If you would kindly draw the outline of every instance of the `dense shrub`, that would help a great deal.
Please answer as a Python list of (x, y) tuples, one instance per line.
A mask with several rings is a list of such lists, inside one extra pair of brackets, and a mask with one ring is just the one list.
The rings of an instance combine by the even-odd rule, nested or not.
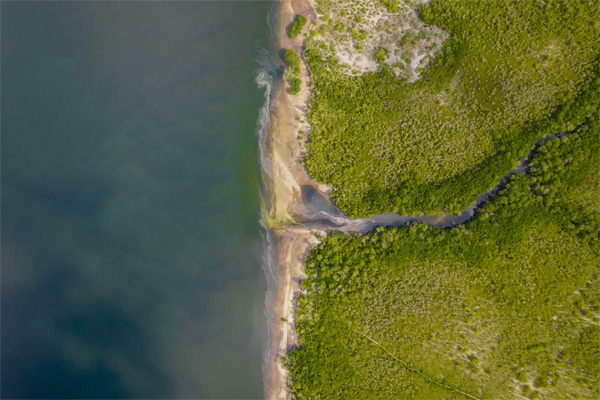
[(374, 57), (377, 62), (381, 64), (385, 63), (385, 60), (389, 52), (388, 50), (382, 47), (375, 52)]
[(290, 88), (289, 91), (289, 93), (293, 95), (297, 94), (300, 90), (301, 84), (301, 79), (297, 78), (295, 78), (289, 81)]
[(449, 229), (435, 228), (417, 223), (398, 228), (379, 228), (365, 236), (338, 234), (329, 235), (308, 257), (297, 319), (299, 347), (287, 356), (286, 365), (290, 373), (292, 396), (297, 399), (378, 399), (407, 398), (416, 399), (467, 398), (465, 393), (479, 399), (514, 399), (523, 396), (550, 398), (597, 398), (600, 394), (600, 290), (599, 200), (600, 128), (596, 110), (585, 124), (570, 134), (545, 140), (533, 153), (528, 173), (516, 175), (464, 225)]
[[(313, 127), (305, 163), (312, 176), (333, 186), (332, 194), (338, 206), (352, 217), (391, 212), (407, 214), (450, 212), (459, 213), (473, 203), (478, 196), (498, 183), (500, 178), (516, 166), (520, 158), (528, 154), (539, 139), (551, 133), (569, 130), (581, 123), (598, 102), (598, 61), (600, 50), (600, 2), (592, 0), (505, 1), (433, 0), (418, 11), (425, 22), (442, 28), (450, 35), (433, 61), (429, 63), (416, 83), (406, 82), (385, 65), (379, 71), (355, 77), (342, 74), (336, 58), (323, 55), (330, 44), (309, 37), (305, 55), (316, 86), (310, 105), (309, 120)], [(409, 30), (402, 39), (408, 44), (417, 37)], [(320, 8), (327, 9), (328, 0), (319, 0)], [(385, 60), (383, 49), (378, 58)]]
[(296, 18), (294, 22), (289, 26), (288, 31), (288, 35), (292, 38), (294, 38), (298, 36), (302, 30), (307, 21), (306, 17), (305, 16), (300, 14)]
[(298, 77), (301, 71), (300, 68), (301, 61), (300, 57), (296, 51), (290, 49), (286, 49), (284, 56), (286, 63), (287, 63), (287, 67), (283, 74), (283, 78), (290, 86), (289, 94), (296, 94), (300, 91), (301, 81)]

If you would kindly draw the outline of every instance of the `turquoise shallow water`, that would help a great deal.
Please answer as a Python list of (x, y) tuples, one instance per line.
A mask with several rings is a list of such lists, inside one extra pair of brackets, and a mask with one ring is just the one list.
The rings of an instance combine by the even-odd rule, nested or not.
[(267, 16), (273, 5), (266, 1), (224, 2), (3, 2), (1, 27), (2, 141), (2, 304), (2, 398), (259, 398), (263, 396), (262, 351), (267, 338), (264, 308), (266, 281), (261, 267), (256, 122), (264, 95), (255, 82), (259, 49), (267, 45)]

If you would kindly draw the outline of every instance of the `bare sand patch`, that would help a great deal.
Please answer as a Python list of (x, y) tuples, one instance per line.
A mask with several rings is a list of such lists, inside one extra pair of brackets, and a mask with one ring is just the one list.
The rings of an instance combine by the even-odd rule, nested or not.
[(324, 0), (317, 3), (316, 7), (318, 20), (307, 46), (317, 46), (326, 57), (333, 57), (340, 63), (340, 72), (349, 75), (360, 75), (378, 70), (379, 64), (373, 56), (380, 47), (386, 50), (385, 61), (398, 76), (413, 82), (419, 79), (422, 70), (435, 55), (448, 35), (435, 26), (426, 25), (418, 16), (415, 7), (426, 1), (414, 1), (410, 3), (400, 0), (393, 10), (387, 7), (379, 0), (354, 0), (350, 2), (339, 0)]
[[(271, 110), (271, 126), (268, 141), (272, 175), (267, 184), (270, 198), (266, 218), (274, 238), (272, 259), (275, 277), (269, 308), (270, 342), (267, 351), (267, 362), (266, 395), (268, 399), (287, 399), (289, 396), (286, 372), (281, 362), (281, 357), (288, 353), (296, 344), (295, 325), (295, 300), (300, 293), (302, 280), (304, 276), (302, 263), (305, 256), (312, 246), (317, 243), (317, 234), (325, 234), (317, 229), (308, 229), (298, 225), (307, 214), (302, 195), (302, 187), (311, 187), (330, 203), (329, 188), (312, 180), (301, 162), (305, 149), (305, 140), (310, 128), (306, 122), (310, 93), (310, 77), (305, 63), (302, 61), (300, 79), (302, 80), (301, 91), (295, 95), (289, 95), (287, 84), (283, 83), (274, 95)], [(279, 39), (279, 47), (292, 49), (302, 54), (304, 39), (303, 34), (294, 39), (289, 38), (285, 29), (294, 19), (297, 14), (306, 15), (308, 22), (302, 31), (306, 33), (317, 18), (308, 0), (281, 0), (278, 25)]]

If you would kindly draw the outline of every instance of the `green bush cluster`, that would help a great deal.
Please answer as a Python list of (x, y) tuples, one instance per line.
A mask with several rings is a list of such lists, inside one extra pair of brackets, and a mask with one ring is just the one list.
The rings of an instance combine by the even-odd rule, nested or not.
[(301, 71), (300, 69), (301, 59), (297, 52), (290, 49), (286, 49), (284, 55), (287, 66), (283, 74), (283, 80), (287, 82), (290, 86), (289, 92), (293, 95), (298, 93), (300, 91), (301, 81), (299, 77)]
[(584, 124), (567, 135), (549, 138), (538, 145), (529, 160), (527, 173), (513, 175), (497, 194), (476, 211), (475, 218), (461, 226), (445, 229), (414, 223), (404, 227), (380, 228), (366, 235), (332, 234), (308, 255), (297, 319), (299, 347), (288, 355), (285, 362), (291, 378), (290, 389), (295, 399), (470, 398), (485, 399), (544, 398), (598, 398), (600, 391), (600, 290), (599, 198), (600, 130), (598, 111), (594, 110)]
[(388, 56), (389, 52), (390, 51), (385, 48), (381, 47), (382, 48), (378, 48), (374, 55), (375, 60), (380, 64), (384, 64), (386, 61), (386, 57)]
[(307, 19), (304, 15), (300, 14), (296, 18), (294, 22), (289, 26), (288, 31), (288, 35), (292, 38), (294, 38), (298, 36), (301, 32), (303, 28), (307, 21)]
[[(313, 128), (307, 154), (304, 161), (311, 175), (319, 181), (331, 184), (333, 197), (339, 207), (350, 216), (355, 217), (391, 212), (407, 214), (450, 212), (459, 213), (473, 203), (477, 196), (491, 188), (525, 156), (529, 153), (539, 139), (551, 133), (569, 130), (581, 123), (598, 102), (598, 60), (600, 52), (600, 2), (593, 0), (503, 1), (433, 0), (419, 10), (421, 18), (428, 24), (439, 26), (450, 35), (437, 55), (427, 66), (416, 83), (407, 82), (395, 75), (390, 67), (381, 66), (379, 71), (359, 76), (344, 75), (334, 57), (326, 56), (326, 43), (309, 38), (305, 55), (315, 83), (315, 90), (310, 104), (309, 119)], [(415, 39), (407, 32), (405, 41), (407, 46)]]
[(301, 79), (297, 78), (295, 78), (289, 81), (290, 88), (289, 91), (289, 93), (293, 95), (299, 93), (301, 86)]
[(400, 8), (399, 7), (399, 0), (380, 0), (383, 5), (391, 12), (398, 12)]

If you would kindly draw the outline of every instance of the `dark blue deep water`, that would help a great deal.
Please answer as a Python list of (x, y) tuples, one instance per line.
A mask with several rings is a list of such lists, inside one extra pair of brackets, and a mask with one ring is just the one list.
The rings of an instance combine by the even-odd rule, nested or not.
[(254, 81), (257, 72), (259, 48), (267, 45), (267, 15), (273, 6), (270, 2), (1, 2), (1, 246), (1, 380), (2, 398), (259, 398), (263, 396), (262, 351), (267, 336), (264, 309), (266, 282), (261, 266), (261, 244), (257, 171), (256, 120), (264, 97)]

